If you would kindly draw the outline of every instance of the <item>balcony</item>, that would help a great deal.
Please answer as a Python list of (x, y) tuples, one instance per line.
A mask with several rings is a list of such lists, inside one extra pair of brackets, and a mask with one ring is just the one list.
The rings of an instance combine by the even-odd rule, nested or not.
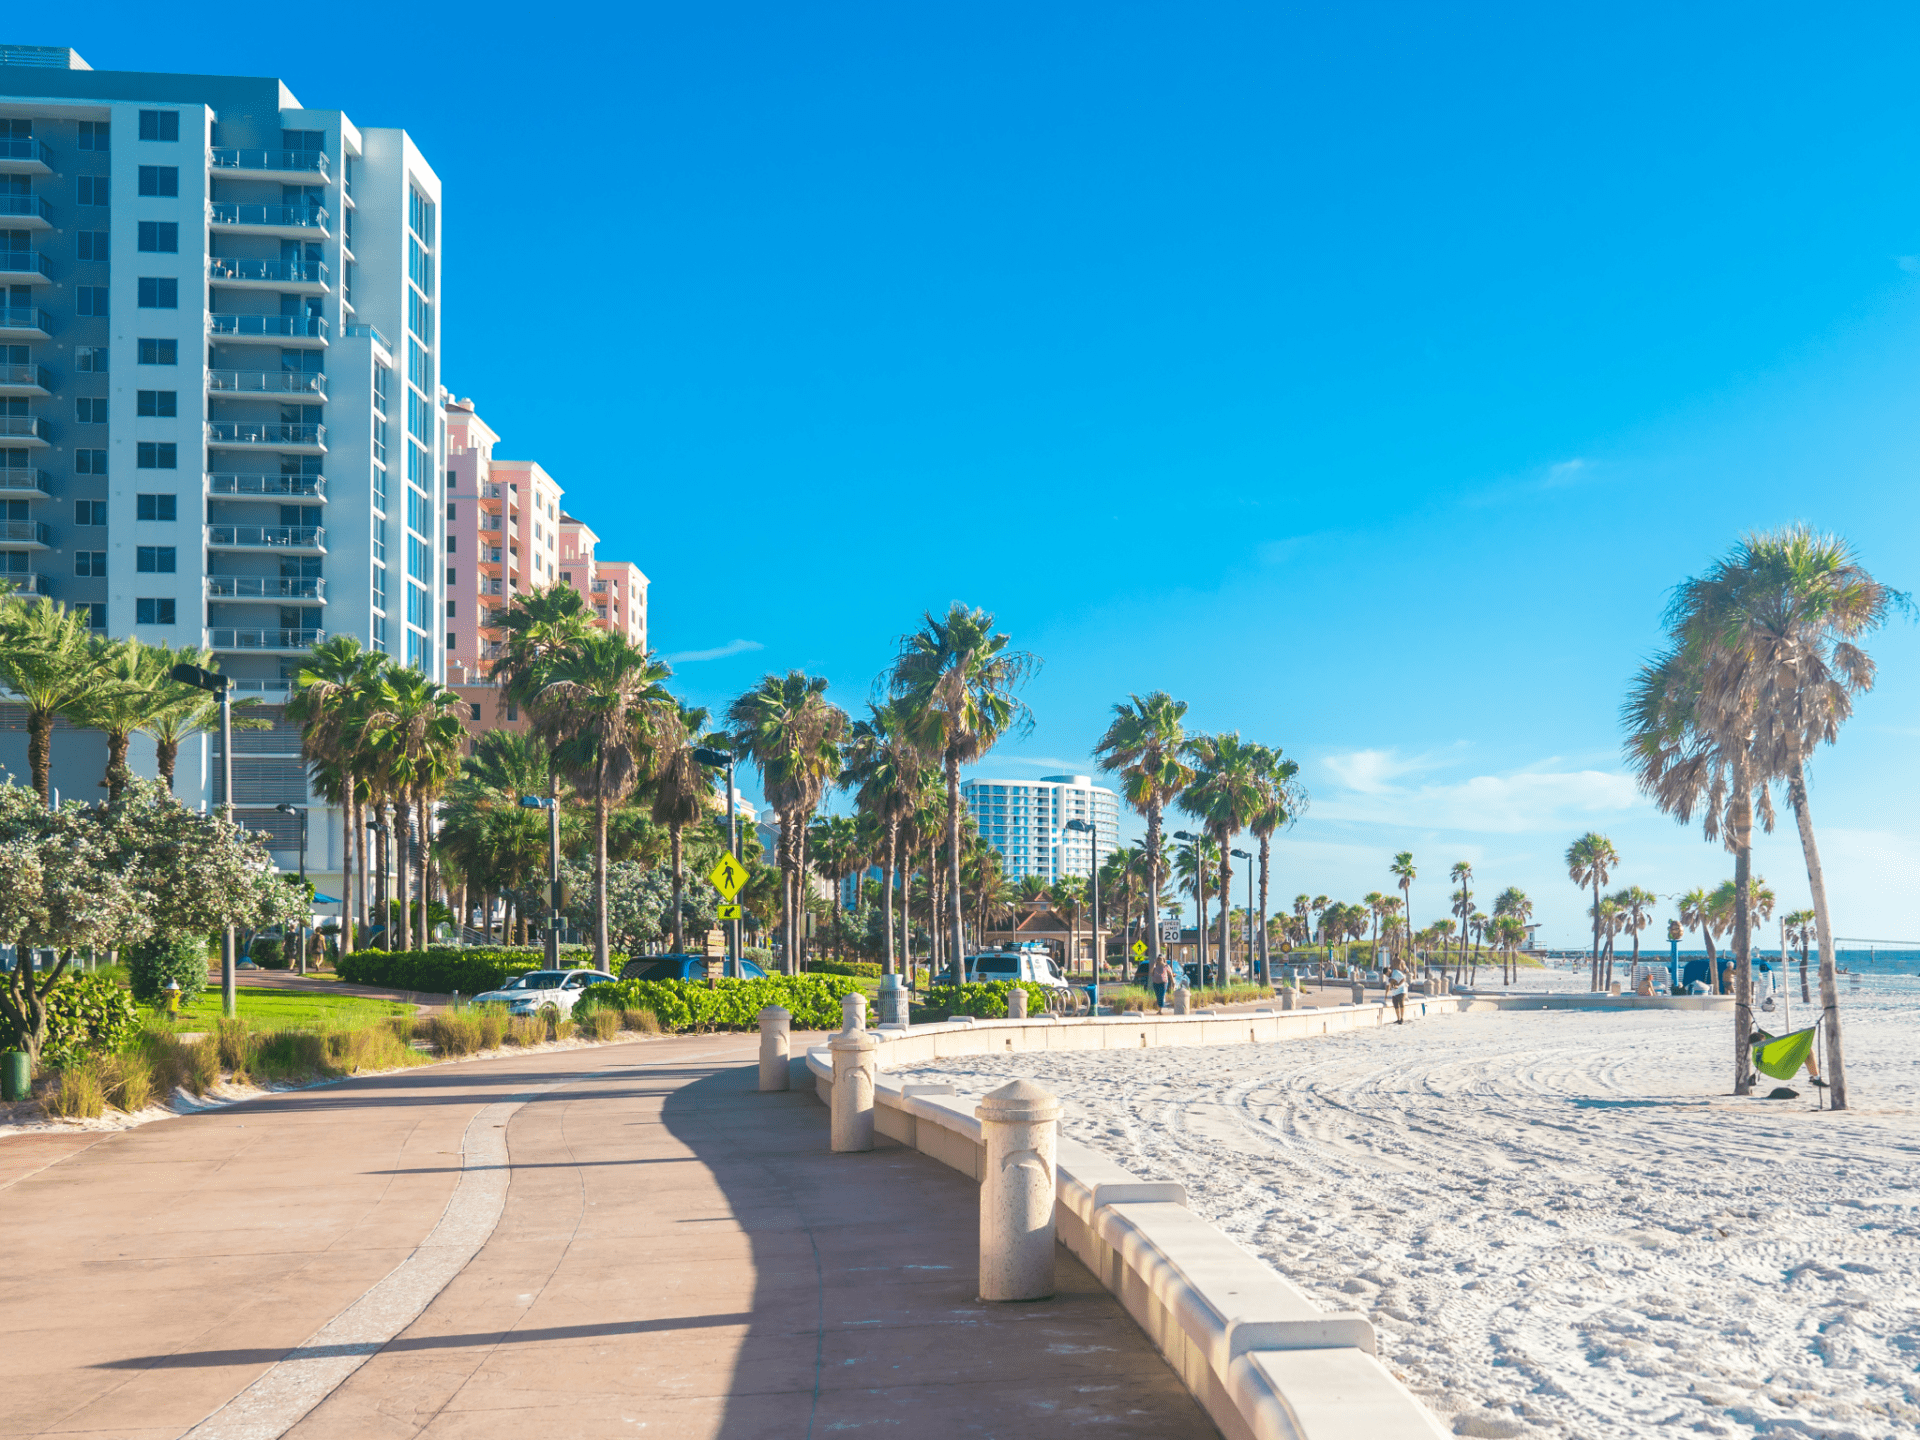
[(0, 572), (0, 590), (10, 589), (12, 593), (32, 596), (51, 597), (52, 588), (49, 576), (32, 571), (8, 570)]
[(52, 499), (51, 477), (46, 470), (27, 468), (0, 468), (0, 496), (7, 498), (38, 499)]
[(325, 554), (324, 527), (301, 526), (213, 525), (207, 528), (209, 548), (245, 552), (282, 551)]
[(279, 292), (321, 294), (329, 292), (330, 270), (323, 262), (313, 261), (263, 260), (213, 256), (208, 259), (209, 283), (229, 287), (270, 289)]
[(328, 234), (329, 213), (318, 205), (286, 205), (209, 201), (207, 205), (207, 217), (210, 228), (216, 231), (261, 235), (276, 235), (288, 238), (310, 238)]
[(212, 575), (206, 577), (206, 592), (209, 600), (222, 601), (295, 600), (324, 604), (324, 577), (305, 577)]
[(23, 443), (29, 446), (44, 446), (51, 444), (51, 430), (47, 421), (37, 416), (11, 414), (0, 416), (0, 442)]
[(45, 522), (26, 520), (0, 520), (0, 543), (32, 549), (51, 548), (51, 529)]
[(0, 364), (0, 396), (23, 396), (32, 397), (48, 395), (52, 388), (52, 379), (49, 371), (43, 366), (35, 364)]
[(209, 151), (209, 168), (220, 178), (282, 179), (310, 183), (317, 179), (330, 179), (330, 165), (325, 152), (227, 148), (214, 148)]
[(44, 142), (30, 137), (0, 139), (0, 173), (19, 174), (48, 174), (52, 172), (52, 152)]
[(325, 425), (319, 424), (272, 422), (243, 422), (217, 421), (206, 424), (206, 438), (210, 446), (270, 447), (278, 450), (318, 454), (325, 453)]
[(501, 549), (497, 547), (487, 547), (483, 546), (479, 553), (479, 562), (483, 564), (499, 565), (503, 563)]
[(53, 324), (47, 312), (39, 307), (0, 307), (0, 341), (49, 339), (53, 331)]
[(325, 480), (322, 476), (229, 473), (209, 474), (209, 495), (220, 498), (298, 498), (326, 503)]
[(209, 630), (209, 646), (216, 651), (249, 651), (267, 653), (297, 654), (308, 650), (325, 638), (325, 631), (317, 629), (242, 629), (214, 628)]
[(0, 251), (0, 273), (15, 283), (24, 279), (28, 284), (52, 280), (51, 264), (44, 255), (34, 251), (16, 251)]
[(208, 333), (216, 339), (241, 343), (260, 342), (284, 345), (326, 345), (329, 332), (328, 322), (322, 317), (301, 315), (265, 315), (209, 314)]
[(393, 347), (381, 331), (372, 325), (356, 323), (344, 326), (342, 332), (344, 338), (368, 338), (376, 342), (384, 349), (393, 352)]
[(9, 228), (39, 229), (52, 227), (52, 208), (42, 196), (30, 194), (0, 194), (0, 219)]
[(304, 399), (327, 400), (326, 377), (323, 372), (208, 370), (206, 381), (207, 393), (218, 396), (241, 395), (299, 396)]

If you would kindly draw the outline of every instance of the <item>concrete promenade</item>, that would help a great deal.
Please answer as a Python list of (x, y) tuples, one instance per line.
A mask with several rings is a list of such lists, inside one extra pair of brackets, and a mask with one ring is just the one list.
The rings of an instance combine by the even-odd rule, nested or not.
[(994, 1307), (976, 1301), (977, 1189), (972, 1182), (912, 1150), (829, 1155), (826, 1112), (808, 1092), (757, 1094), (754, 1036), (693, 1036), (429, 1068), (290, 1093), (62, 1146), (0, 1141), (0, 1176), (12, 1234), (0, 1303), (0, 1436), (243, 1437), (657, 1436), (784, 1440), (876, 1426), (920, 1437), (1023, 1437), (1096, 1427), (1102, 1435), (1186, 1438), (1217, 1433), (1120, 1305), (1062, 1250), (1054, 1301)]

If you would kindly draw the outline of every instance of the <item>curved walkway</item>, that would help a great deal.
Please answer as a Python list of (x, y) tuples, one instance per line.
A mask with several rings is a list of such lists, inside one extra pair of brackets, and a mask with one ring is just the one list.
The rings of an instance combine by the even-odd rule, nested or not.
[(0, 1436), (258, 1437), (675, 1436), (781, 1440), (879, 1424), (935, 1436), (1026, 1436), (1096, 1425), (1105, 1436), (1204, 1437), (1215, 1432), (1118, 1303), (1062, 1251), (1058, 1298), (1029, 1306), (986, 1306), (975, 1300), (977, 1190), (920, 1154), (891, 1147), (855, 1157), (827, 1154), (825, 1114), (809, 1093), (757, 1094), (754, 1038), (708, 1035), (445, 1066), (290, 1093), (109, 1135), (7, 1186), (15, 1239), (0, 1321), (8, 1365), (0, 1385)]

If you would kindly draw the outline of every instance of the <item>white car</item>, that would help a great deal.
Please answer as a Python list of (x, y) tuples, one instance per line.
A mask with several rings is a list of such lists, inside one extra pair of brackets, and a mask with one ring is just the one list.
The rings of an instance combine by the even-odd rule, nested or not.
[(1039, 951), (986, 953), (969, 956), (967, 960), (968, 979), (977, 983), (1022, 981), (1041, 984), (1064, 992), (1071, 988), (1055, 967), (1050, 957)]
[(604, 972), (577, 969), (565, 971), (548, 970), (532, 971), (517, 977), (502, 988), (473, 996), (473, 1004), (505, 1004), (512, 1015), (532, 1015), (542, 1013), (550, 1006), (561, 1018), (569, 1015), (583, 989), (588, 985), (613, 982), (614, 977)]

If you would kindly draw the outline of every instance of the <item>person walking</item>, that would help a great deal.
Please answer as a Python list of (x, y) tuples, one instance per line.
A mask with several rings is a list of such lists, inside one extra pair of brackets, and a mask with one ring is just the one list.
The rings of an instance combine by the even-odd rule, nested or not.
[(1405, 1008), (1408, 984), (1407, 974), (1400, 968), (1399, 962), (1395, 960), (1386, 978), (1386, 993), (1393, 1006), (1396, 1016), (1396, 1024), (1405, 1025)]
[(1164, 1012), (1166, 995), (1171, 978), (1171, 969), (1164, 957), (1156, 957), (1149, 971), (1149, 980), (1155, 995), (1157, 1011)]

